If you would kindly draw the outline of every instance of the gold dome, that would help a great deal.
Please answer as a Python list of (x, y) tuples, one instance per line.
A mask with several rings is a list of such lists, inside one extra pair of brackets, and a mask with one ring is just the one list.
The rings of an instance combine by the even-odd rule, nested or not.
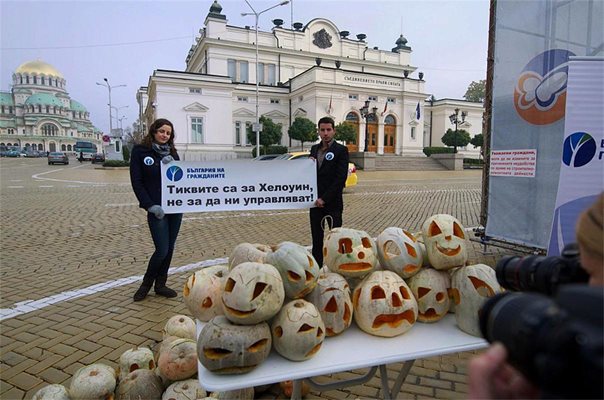
[(25, 73), (50, 76), (64, 78), (62, 74), (53, 66), (40, 60), (35, 60), (21, 64), (15, 71), (15, 73)]

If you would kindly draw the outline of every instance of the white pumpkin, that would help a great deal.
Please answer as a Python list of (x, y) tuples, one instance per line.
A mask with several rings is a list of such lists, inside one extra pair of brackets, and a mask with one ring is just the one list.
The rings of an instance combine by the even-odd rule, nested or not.
[(453, 273), (451, 285), (454, 299), (455, 299), (455, 316), (458, 327), (465, 332), (475, 336), (481, 337), (478, 312), (486, 300), (498, 293), (503, 291), (497, 280), (495, 270), (489, 266), (484, 264), (476, 264), (463, 267), (458, 269)]
[(366, 232), (348, 228), (334, 228), (328, 232), (324, 240), (323, 251), (324, 261), (330, 271), (335, 272), (347, 278), (352, 277), (363, 277), (374, 270), (378, 262), (375, 241)]
[(118, 373), (120, 381), (126, 378), (127, 375), (132, 372), (139, 369), (145, 369), (154, 370), (155, 364), (153, 352), (149, 348), (143, 347), (140, 347), (132, 349), (126, 351), (120, 356), (118, 368)]
[(273, 248), (266, 256), (266, 263), (275, 266), (281, 275), (286, 296), (291, 299), (302, 298), (312, 291), (316, 285), (319, 274), (319, 266), (310, 252), (304, 247), (298, 244), (291, 242), (282, 242)]
[(265, 263), (265, 258), (269, 251), (270, 253), (270, 247), (266, 245), (262, 244), (241, 243), (234, 248), (229, 258), (229, 269), (232, 269), (236, 266), (244, 262), (250, 262)]
[(272, 343), (271, 332), (267, 323), (263, 322), (253, 325), (236, 325), (232, 323), (224, 316), (217, 316), (207, 323), (201, 331), (197, 343), (197, 351), (199, 362), (208, 370), (218, 374), (240, 374), (250, 371), (264, 361), (269, 355)]
[(464, 228), (460, 222), (453, 216), (446, 214), (438, 214), (430, 217), (425, 221), (422, 227), (422, 233), (426, 249), (431, 266), (439, 270), (444, 270), (465, 265), (468, 259), (467, 252), (467, 240)]
[(416, 321), (418, 310), (417, 302), (408, 286), (402, 278), (392, 271), (375, 271), (366, 277), (355, 289), (353, 295), (354, 319), (360, 329), (375, 336), (390, 337), (401, 335), (410, 329)]
[(440, 320), (448, 313), (450, 304), (448, 289), (450, 283), (449, 274), (445, 271), (439, 271), (429, 267), (421, 269), (418, 273), (406, 280), (406, 281), (418, 303), (418, 321), (423, 322), (435, 322)]
[(197, 373), (197, 362), (196, 341), (189, 339), (181, 338), (171, 342), (163, 348), (158, 359), (158, 367), (161, 372), (161, 376), (169, 380), (174, 381), (186, 379)]
[(168, 320), (164, 327), (163, 332), (163, 338), (170, 336), (176, 336), (181, 338), (185, 338), (195, 340), (196, 338), (196, 325), (192, 318), (185, 315), (175, 315)]
[(334, 273), (324, 273), (319, 276), (315, 289), (307, 296), (307, 300), (314, 304), (319, 311), (324, 324), (327, 336), (334, 336), (341, 333), (351, 325), (353, 311), (350, 288), (348, 283), (345, 278), (338, 274)]
[(253, 325), (271, 318), (279, 312), (284, 301), (285, 293), (281, 276), (278, 270), (273, 265), (250, 262), (245, 262), (234, 267), (228, 274), (222, 297), (223, 308), (226, 317), (232, 322), (238, 324)]
[(186, 379), (188, 380), (179, 381), (172, 384), (166, 389), (162, 396), (162, 400), (197, 400), (206, 397), (207, 393), (201, 386), (198, 379)]
[(75, 372), (72, 378), (69, 390), (71, 398), (75, 400), (84, 399), (98, 399), (100, 400), (110, 398), (113, 396), (116, 385), (117, 376), (115, 371), (112, 367), (98, 363), (82, 367)]
[(59, 384), (52, 384), (44, 387), (39, 390), (33, 395), (32, 400), (70, 400), (69, 394), (67, 390), (63, 385)]
[(407, 231), (397, 227), (388, 227), (376, 238), (377, 250), (380, 263), (383, 268), (396, 273), (403, 278), (409, 278), (419, 271), (423, 262), (423, 256), (417, 240), (413, 234)]
[(136, 400), (140, 399), (151, 400), (160, 400), (164, 389), (161, 380), (153, 371), (145, 369), (138, 369), (128, 374), (124, 379), (120, 381), (116, 391), (116, 400)]
[(302, 361), (312, 358), (320, 349), (325, 337), (325, 328), (319, 312), (313, 304), (303, 299), (298, 299), (290, 302), (283, 306), (281, 310), (274, 319), (271, 325), (271, 329), (274, 347), (279, 354), (288, 359), (294, 361)]
[(200, 320), (206, 322), (218, 315), (224, 315), (222, 307), (221, 297), (229, 270), (226, 265), (216, 265), (198, 270), (190, 276), (183, 289), (183, 296), (184, 302), (188, 309), (195, 318)]

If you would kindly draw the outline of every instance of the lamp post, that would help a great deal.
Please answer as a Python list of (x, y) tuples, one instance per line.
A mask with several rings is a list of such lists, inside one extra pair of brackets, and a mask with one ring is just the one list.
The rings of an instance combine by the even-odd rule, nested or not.
[(118, 118), (119, 124), (120, 134), (123, 135), (122, 122), (123, 119), (127, 119), (127, 116), (123, 116), (120, 118)]
[[(127, 105), (125, 106), (118, 107), (112, 106), (110, 107), (115, 111), (116, 121), (120, 122), (118, 117), (120, 108), (121, 109), (130, 107)], [(122, 118), (124, 118), (123, 116)], [(121, 129), (121, 126), (120, 127)]]
[[(366, 100), (364, 105), (360, 110), (361, 115), (365, 120), (365, 131), (364, 152), (367, 152), (368, 150), (369, 137), (368, 132), (368, 123), (369, 117), (371, 114), (369, 111), (370, 100)], [(373, 107), (372, 112), (374, 115), (377, 111), (377, 107)]]
[(105, 83), (102, 83), (96, 82), (97, 85), (104, 86), (108, 88), (109, 100), (108, 107), (109, 105), (109, 129), (110, 127), (109, 135), (112, 136), (112, 116), (111, 95), (111, 89), (113, 88), (122, 87), (126, 87), (126, 85), (124, 84), (112, 86), (109, 83), (107, 78), (103, 78), (103, 79)]
[(255, 15), (255, 52), (256, 86), (255, 90), (256, 106), (256, 110), (255, 114), (256, 122), (253, 126), (253, 130), (256, 134), (256, 156), (260, 156), (260, 132), (262, 131), (262, 127), (259, 121), (259, 82), (258, 59), (259, 48), (258, 39), (258, 26), (259, 16), (264, 13), (274, 8), (288, 4), (289, 0), (282, 1), (281, 3), (272, 6), (257, 13), (248, 0), (245, 0), (247, 4), (253, 12), (251, 13), (241, 13), (241, 16)]
[(457, 142), (458, 128), (458, 124), (464, 122), (468, 112), (462, 111), (461, 116), (461, 121), (459, 118), (459, 113), (460, 109), (459, 108), (455, 108), (455, 113), (450, 115), (449, 118), (451, 123), (455, 125), (454, 138), (454, 153), (457, 153)]

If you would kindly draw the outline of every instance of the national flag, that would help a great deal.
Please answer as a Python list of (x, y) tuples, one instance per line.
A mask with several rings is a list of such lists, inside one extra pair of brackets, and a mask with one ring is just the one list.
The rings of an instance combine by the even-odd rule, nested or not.
[(381, 114), (382, 117), (386, 112), (387, 110), (388, 101), (386, 101), (385, 104), (383, 112)]
[(420, 110), (420, 104), (418, 101), (416, 109), (416, 119), (419, 120), (421, 115)]
[(328, 114), (331, 114), (332, 110), (332, 95), (330, 95), (330, 100), (329, 105), (327, 111)]

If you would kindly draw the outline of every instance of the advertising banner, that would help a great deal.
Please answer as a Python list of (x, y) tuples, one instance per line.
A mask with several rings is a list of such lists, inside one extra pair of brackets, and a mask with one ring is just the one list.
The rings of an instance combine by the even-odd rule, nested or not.
[(597, 197), (604, 189), (604, 58), (586, 57), (571, 57), (569, 65), (565, 127), (558, 191), (548, 250), (548, 255), (559, 255), (566, 244), (575, 242), (575, 227), (579, 214), (594, 203)]
[(263, 161), (240, 160), (232, 160), (205, 162), (197, 162), (175, 161), (161, 166), (162, 182), (162, 207), (166, 213), (176, 213), (249, 210), (303, 209), (313, 207), (317, 192), (315, 160), (303, 159), (294, 161), (280, 160)]

